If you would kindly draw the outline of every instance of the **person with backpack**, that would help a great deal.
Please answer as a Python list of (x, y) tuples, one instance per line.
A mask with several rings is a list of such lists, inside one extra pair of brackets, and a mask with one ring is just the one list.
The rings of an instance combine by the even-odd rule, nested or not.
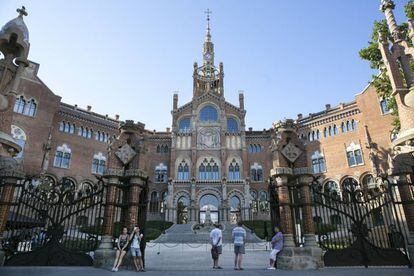
[(237, 227), (233, 228), (232, 235), (234, 246), (235, 259), (234, 264), (234, 270), (245, 270), (241, 267), (242, 263), (243, 254), (245, 254), (245, 246), (246, 232), (244, 228), (242, 226), (242, 222), (238, 220)]
[(222, 269), (222, 267), (218, 265), (219, 261), (219, 255), (222, 254), (222, 232), (218, 223), (216, 223), (214, 228), (210, 233), (210, 241), (212, 246), (211, 251), (213, 262), (213, 269)]

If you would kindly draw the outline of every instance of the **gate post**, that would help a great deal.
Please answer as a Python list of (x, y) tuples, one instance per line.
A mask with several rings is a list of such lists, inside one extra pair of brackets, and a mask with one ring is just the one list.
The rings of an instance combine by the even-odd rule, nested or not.
[(409, 255), (410, 261), (412, 266), (414, 266), (414, 199), (413, 195), (414, 191), (414, 184), (409, 182), (407, 175), (400, 175), (396, 177), (397, 179), (397, 185), (399, 193), (401, 200), (401, 204), (403, 208), (408, 229), (407, 246), (407, 250)]
[[(133, 229), (135, 223), (143, 223), (138, 219), (139, 209), (139, 201), (141, 193), (145, 187), (147, 176), (143, 171), (136, 169), (138, 170), (128, 170), (124, 173), (131, 178), (129, 179), (130, 186), (129, 195), (127, 201), (127, 206), (128, 213), (127, 218), (126, 225), (129, 229)], [(144, 229), (145, 225), (138, 225), (140, 229)]]
[[(278, 254), (277, 263), (278, 268), (290, 270), (317, 269), (323, 266), (322, 257), (322, 250), (316, 246), (312, 216), (311, 200), (309, 187), (310, 183), (309, 174), (310, 169), (307, 166), (307, 155), (306, 148), (302, 141), (298, 138), (296, 122), (288, 118), (287, 120), (274, 123), (274, 131), (271, 148), (273, 155), (273, 167), (270, 173), (271, 177), (275, 180), (280, 211), (280, 225), (284, 238), (284, 246), (281, 252)], [(295, 219), (302, 214), (305, 221), (305, 236), (306, 238), (305, 247), (300, 247), (295, 244), (294, 233), (295, 235)], [(301, 197), (300, 202), (295, 202), (297, 199), (297, 194), (292, 194), (298, 187)], [(301, 207), (303, 212), (294, 212)]]
[(303, 213), (304, 227), (303, 231), (305, 240), (304, 247), (312, 247), (316, 246), (315, 232), (312, 213), (312, 203), (311, 199), (310, 184), (312, 180), (311, 176), (305, 175), (301, 175), (298, 180), (300, 186), (300, 190), (302, 209)]
[(278, 191), (280, 211), (280, 226), (283, 233), (284, 241), (284, 247), (295, 247), (295, 244), (293, 234), (292, 215), (291, 208), (291, 204), (288, 185), (288, 174), (280, 174), (282, 175), (277, 175), (275, 180), (276, 182), (276, 186)]
[(106, 193), (104, 213), (103, 231), (99, 247), (94, 253), (94, 267), (102, 267), (111, 265), (115, 257), (115, 252), (113, 249), (113, 230), (115, 219), (116, 202), (117, 198), (116, 196), (119, 183), (119, 174), (122, 174), (122, 170), (116, 170), (112, 169), (107, 171), (105, 175), (108, 179), (108, 183), (106, 189)]
[(17, 167), (9, 171), (5, 171), (1, 170), (4, 164), (5, 159), (0, 156), (0, 188), (2, 188), (0, 195), (0, 266), (4, 265), (5, 253), (2, 247), (2, 243), (3, 235), (7, 222), (11, 204), (13, 203), (13, 197), (18, 181), (24, 179), (24, 173)]

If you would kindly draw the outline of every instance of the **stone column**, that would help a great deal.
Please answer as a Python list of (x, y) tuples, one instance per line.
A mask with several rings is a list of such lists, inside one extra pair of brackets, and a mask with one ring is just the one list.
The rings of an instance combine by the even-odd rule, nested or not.
[(220, 220), (221, 222), (225, 222), (229, 221), (229, 211), (227, 193), (227, 183), (225, 177), (222, 182), (221, 188), (222, 190), (222, 203), (220, 207)]
[(305, 240), (305, 247), (316, 247), (316, 242), (315, 231), (312, 212), (312, 199), (311, 190), (310, 184), (312, 180), (311, 176), (301, 175), (303, 176), (299, 176), (300, 193), (301, 197), (302, 211), (304, 222), (304, 227), (303, 231)]
[(192, 179), (190, 186), (191, 190), (190, 191), (190, 206), (188, 206), (189, 223), (190, 222), (194, 222), (198, 221), (197, 219), (196, 210), (197, 206), (196, 197), (196, 186), (195, 179)]
[(94, 257), (94, 267), (103, 267), (110, 266), (113, 261), (115, 257), (115, 252), (113, 249), (113, 240), (112, 240), (114, 220), (115, 220), (115, 208), (117, 188), (116, 186), (119, 182), (119, 177), (113, 175), (108, 177), (107, 189), (106, 194), (106, 203), (104, 211), (103, 233), (99, 247), (95, 252)]
[(288, 175), (280, 175), (276, 177), (276, 183), (278, 191), (280, 214), (280, 226), (282, 231), (284, 235), (284, 245), (287, 247), (294, 247), (295, 245), (293, 235), (293, 227), (292, 220), (291, 203), (289, 194), (288, 183)]
[(414, 189), (413, 183), (409, 183), (406, 175), (401, 175), (397, 177), (397, 184), (402, 204), (409, 233), (407, 244), (408, 253), (410, 258), (411, 264), (414, 265), (414, 200), (411, 189)]
[[(139, 207), (139, 202), (140, 196), (143, 186), (143, 181), (140, 177), (134, 176), (129, 179), (130, 187), (127, 203), (128, 207), (127, 225), (128, 229), (133, 229), (134, 225), (139, 223), (138, 219)], [(138, 225), (142, 228), (143, 226)]]
[(8, 158), (0, 157), (0, 168), (4, 168), (7, 159), (11, 164), (15, 164), (13, 169), (11, 166), (9, 171), (3, 171), (0, 175), (0, 188), (2, 188), (0, 196), (0, 266), (2, 266), (4, 262), (5, 253), (2, 249), (1, 241), (2, 241), (5, 228), (8, 218), (8, 216), (13, 199), (14, 192), (18, 181), (24, 178), (24, 173), (19, 169), (15, 160), (11, 157)]
[[(296, 247), (294, 242), (293, 233), (292, 215), (290, 201), (288, 185), (288, 175), (279, 175), (276, 179), (277, 186), (279, 197), (279, 204), (281, 209), (280, 216), (281, 223), (280, 224), (284, 237), (284, 249), (278, 254), (277, 263), (278, 268), (290, 270), (294, 270), (317, 269), (323, 267), (322, 250), (316, 246), (315, 242), (310, 242), (310, 236), (307, 237), (307, 245), (305, 242), (305, 247)], [(309, 220), (309, 216), (311, 216), (311, 207), (307, 211), (305, 206), (303, 212), (306, 221)], [(305, 223), (305, 235), (312, 231), (311, 225), (309, 221)], [(300, 192), (305, 196), (305, 201), (310, 200), (306, 194), (310, 195), (308, 191), (309, 185)], [(305, 179), (302, 178), (301, 181), (305, 181)], [(312, 239), (315, 239), (314, 234)]]

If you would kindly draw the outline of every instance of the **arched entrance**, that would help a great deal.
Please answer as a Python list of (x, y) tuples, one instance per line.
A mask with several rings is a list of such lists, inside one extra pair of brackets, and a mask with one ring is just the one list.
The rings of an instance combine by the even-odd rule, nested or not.
[(241, 203), (240, 198), (234, 195), (234, 196), (231, 197), (230, 202), (230, 223), (235, 224), (240, 220), (241, 216)]
[(219, 207), (219, 201), (216, 196), (215, 196), (211, 194), (208, 194), (201, 197), (199, 203), (200, 211), (199, 215), (200, 221), (200, 223), (204, 223), (210, 218), (211, 222), (215, 223), (219, 221), (219, 211), (218, 213)]
[(177, 204), (177, 224), (186, 224), (188, 221), (188, 214), (189, 198), (185, 196), (182, 196), (178, 199)]

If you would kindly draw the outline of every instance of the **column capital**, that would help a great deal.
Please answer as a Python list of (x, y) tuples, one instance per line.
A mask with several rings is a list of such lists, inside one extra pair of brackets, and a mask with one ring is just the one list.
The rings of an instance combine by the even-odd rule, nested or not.
[(276, 167), (270, 170), (272, 171), (270, 173), (271, 177), (276, 177), (284, 175), (291, 175), (293, 174), (293, 170), (291, 168), (287, 167)]
[(142, 179), (145, 180), (149, 177), (148, 176), (146, 172), (140, 169), (129, 169), (131, 170), (126, 170), (124, 174), (125, 177), (129, 177), (133, 178), (137, 177)]
[(124, 175), (124, 171), (123, 169), (113, 168), (109, 168), (105, 169), (103, 177), (105, 178), (118, 177), (122, 177)]
[(395, 7), (395, 3), (391, 0), (381, 0), (380, 9), (383, 13), (384, 12), (388, 9), (389, 9), (393, 10)]

